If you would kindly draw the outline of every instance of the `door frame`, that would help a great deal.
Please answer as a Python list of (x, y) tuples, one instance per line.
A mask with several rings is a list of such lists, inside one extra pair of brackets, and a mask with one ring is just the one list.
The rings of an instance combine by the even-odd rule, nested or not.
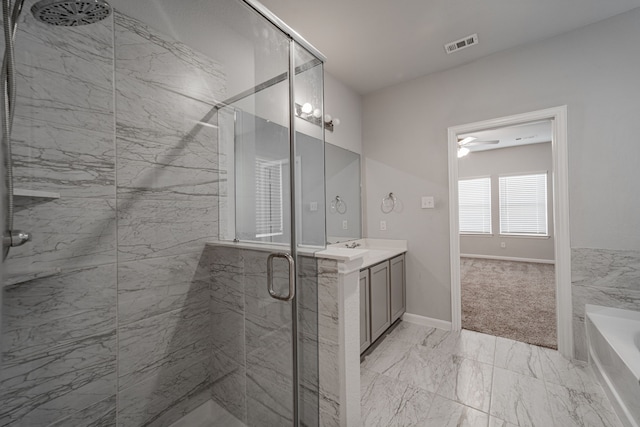
[(458, 180), (457, 135), (544, 120), (552, 120), (553, 206), (555, 265), (557, 333), (558, 337), (558, 351), (567, 358), (573, 358), (574, 350), (572, 316), (570, 236), (569, 221), (568, 169), (567, 105), (556, 107), (450, 127), (448, 129), (448, 149), (450, 238), (451, 294), (452, 330), (457, 331), (461, 330), (461, 314), (460, 249), (458, 207)]

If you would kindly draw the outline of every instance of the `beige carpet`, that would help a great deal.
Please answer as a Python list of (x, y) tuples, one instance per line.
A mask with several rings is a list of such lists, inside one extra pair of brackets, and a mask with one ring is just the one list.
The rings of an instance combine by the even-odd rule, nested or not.
[(557, 349), (555, 282), (554, 265), (533, 263), (492, 260), (461, 258), (462, 328), (550, 348)]

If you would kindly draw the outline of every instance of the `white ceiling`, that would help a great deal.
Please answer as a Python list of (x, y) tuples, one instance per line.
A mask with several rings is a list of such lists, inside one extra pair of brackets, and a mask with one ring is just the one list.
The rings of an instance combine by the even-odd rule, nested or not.
[[(640, 0), (335, 0), (260, 0), (263, 4), (327, 56), (326, 69), (345, 84), (363, 94), (424, 75), (454, 67), (493, 53), (559, 34), (640, 7)], [(188, 44), (204, 53), (228, 51), (222, 63), (232, 63), (238, 51), (229, 32), (251, 35), (255, 30), (255, 21), (247, 17), (246, 11), (239, 0), (109, 0), (114, 7)], [(443, 45), (474, 33), (479, 35), (479, 44), (449, 55), (445, 53)]]
[[(396, 0), (260, 0), (263, 4), (327, 56), (326, 70), (358, 92), (363, 94), (424, 75), (454, 67), (493, 53), (563, 33), (639, 7), (639, 0)], [(443, 45), (474, 33), (479, 35), (479, 44), (450, 55), (445, 54)]]
[(473, 142), (486, 141), (500, 141), (496, 144), (476, 145), (468, 145), (469, 151), (483, 151), (530, 144), (543, 143), (552, 141), (552, 125), (550, 120), (542, 121), (482, 131), (458, 135), (459, 140), (472, 136), (478, 139)]

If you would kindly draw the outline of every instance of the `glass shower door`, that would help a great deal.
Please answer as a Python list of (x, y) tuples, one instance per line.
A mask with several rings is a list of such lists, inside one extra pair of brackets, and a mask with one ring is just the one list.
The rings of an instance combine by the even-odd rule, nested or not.
[(251, 85), (247, 79), (240, 91), (224, 103), (218, 111), (221, 179), (220, 239), (236, 241), (233, 262), (240, 266), (243, 290), (243, 318), (234, 323), (237, 334), (243, 334), (245, 402), (244, 420), (248, 426), (319, 425), (317, 294), (317, 269), (313, 251), (324, 248), (324, 136), (321, 124), (323, 88), (322, 63), (276, 27), (267, 22), (253, 22), (256, 39), (252, 53), (253, 71)]

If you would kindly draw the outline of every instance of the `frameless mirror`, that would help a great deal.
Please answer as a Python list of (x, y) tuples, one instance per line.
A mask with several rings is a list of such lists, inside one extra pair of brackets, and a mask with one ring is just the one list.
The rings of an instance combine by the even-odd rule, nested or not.
[(328, 243), (337, 243), (361, 238), (361, 185), (360, 156), (361, 155), (325, 142), (326, 198), (326, 226)]

